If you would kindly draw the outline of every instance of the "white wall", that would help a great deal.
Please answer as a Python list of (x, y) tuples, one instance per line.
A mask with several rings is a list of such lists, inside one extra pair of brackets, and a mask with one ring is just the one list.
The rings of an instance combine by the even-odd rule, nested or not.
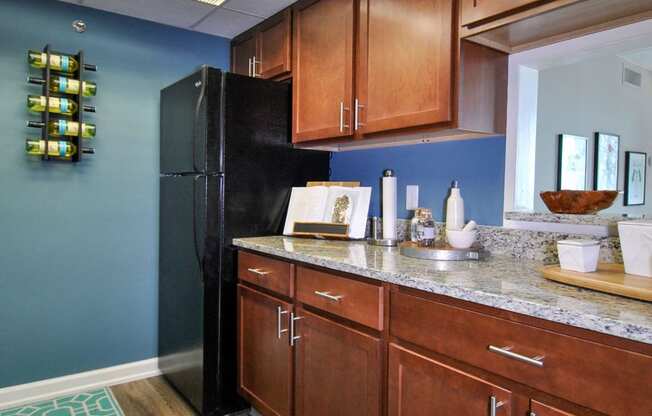
[[(557, 136), (562, 133), (589, 137), (588, 175), (589, 179), (588, 187), (592, 190), (594, 133), (598, 131), (620, 135), (620, 157), (619, 190), (624, 190), (624, 151), (643, 151), (652, 157), (652, 72), (634, 67), (643, 74), (642, 88), (638, 89), (622, 83), (622, 69), (625, 61), (616, 55), (592, 57), (572, 64), (539, 70), (539, 86), (534, 211), (548, 211), (538, 196), (539, 192), (556, 189), (557, 149)], [(642, 207), (623, 207), (622, 194), (611, 208), (601, 212), (606, 213), (652, 214), (652, 182), (648, 166), (648, 177), (646, 195), (647, 205)]]

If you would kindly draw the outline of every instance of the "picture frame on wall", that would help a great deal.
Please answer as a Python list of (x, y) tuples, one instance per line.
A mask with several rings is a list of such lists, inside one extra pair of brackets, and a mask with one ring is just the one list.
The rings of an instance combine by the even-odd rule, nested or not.
[(586, 137), (567, 134), (561, 134), (558, 136), (557, 179), (557, 190), (587, 190), (587, 169), (588, 147), (588, 138)]
[(603, 190), (618, 191), (619, 177), (619, 164), (620, 136), (614, 134), (599, 132), (595, 132), (594, 163), (594, 170), (593, 190)]
[(625, 153), (625, 174), (624, 199), (624, 206), (639, 206), (645, 204), (647, 164), (647, 154), (643, 152), (637, 152), (629, 151)]

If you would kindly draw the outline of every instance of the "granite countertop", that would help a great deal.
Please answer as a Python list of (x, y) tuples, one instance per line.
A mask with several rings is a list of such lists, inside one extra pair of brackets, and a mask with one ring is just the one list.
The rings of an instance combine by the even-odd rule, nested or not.
[(504, 213), (504, 219), (513, 221), (536, 222), (568, 224), (581, 225), (604, 226), (616, 226), (619, 221), (627, 221), (640, 219), (643, 217), (637, 216), (627, 216), (615, 214), (595, 214), (587, 215), (565, 214), (559, 214), (547, 212), (512, 211)]
[(646, 343), (652, 345), (652, 304), (565, 285), (546, 280), (536, 271), (542, 263), (505, 256), (493, 256), (483, 261), (455, 262), (429, 261), (410, 258), (400, 255), (397, 250), (370, 246), (364, 242), (329, 241), (276, 236), (234, 239), (233, 244), (239, 247), (267, 254), (430, 292), (505, 310)]

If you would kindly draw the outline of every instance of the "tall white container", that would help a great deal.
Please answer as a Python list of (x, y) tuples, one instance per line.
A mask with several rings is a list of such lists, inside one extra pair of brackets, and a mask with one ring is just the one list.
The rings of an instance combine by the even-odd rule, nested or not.
[(391, 169), (387, 169), (383, 172), (382, 185), (382, 219), (383, 239), (388, 239), (395, 240), (397, 235), (396, 229), (397, 207), (397, 179), (394, 173)]
[(465, 223), (464, 212), (464, 202), (460, 190), (458, 181), (454, 181), (451, 188), (451, 193), (447, 201), (446, 220), (446, 230), (459, 230), (463, 229)]
[(640, 220), (638, 221), (623, 221), (618, 223), (619, 236), (623, 254), (625, 270), (626, 273), (636, 275), (648, 277), (652, 277), (652, 220)]

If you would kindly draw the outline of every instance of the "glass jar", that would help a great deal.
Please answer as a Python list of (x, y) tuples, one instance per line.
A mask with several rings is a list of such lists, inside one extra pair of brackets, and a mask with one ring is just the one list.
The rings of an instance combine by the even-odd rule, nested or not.
[(432, 217), (432, 210), (425, 208), (416, 208), (414, 217), (411, 221), (410, 233), (411, 241), (416, 243), (420, 246), (426, 247), (434, 245), (436, 232), (436, 228), (435, 223)]

